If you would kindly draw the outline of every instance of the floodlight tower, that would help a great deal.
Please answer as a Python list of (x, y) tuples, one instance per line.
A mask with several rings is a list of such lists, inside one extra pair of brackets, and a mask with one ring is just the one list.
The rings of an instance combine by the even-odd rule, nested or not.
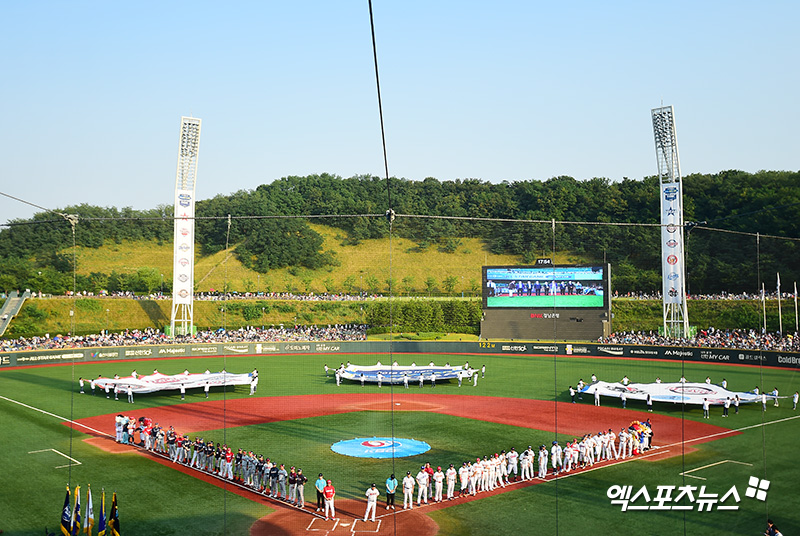
[(174, 212), (174, 243), (172, 309), (170, 328), (170, 335), (174, 337), (177, 333), (184, 335), (193, 333), (193, 299), (195, 235), (195, 192), (201, 123), (199, 118), (181, 117), (181, 124), (175, 189)]
[(673, 106), (651, 109), (660, 186), (662, 274), (663, 325), (664, 336), (677, 338), (689, 335), (689, 325), (686, 298), (686, 290), (682, 186)]

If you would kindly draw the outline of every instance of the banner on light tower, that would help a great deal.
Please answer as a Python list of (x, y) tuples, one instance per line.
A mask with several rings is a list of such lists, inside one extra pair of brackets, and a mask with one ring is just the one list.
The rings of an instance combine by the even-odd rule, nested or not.
[(680, 184), (669, 183), (662, 186), (661, 240), (662, 244), (662, 290), (664, 303), (673, 304), (682, 304), (684, 299), (683, 293), (684, 285), (683, 267), (684, 267), (683, 221), (682, 210), (680, 199)]
[(179, 151), (176, 175), (174, 206), (174, 236), (172, 310), (170, 328), (170, 335), (190, 334), (193, 328), (194, 261), (195, 251), (195, 196), (201, 122), (199, 118), (182, 117), (179, 144)]
[(663, 332), (666, 337), (682, 337), (690, 335), (686, 297), (683, 198), (682, 183), (674, 118), (674, 112), (672, 106), (651, 109), (659, 178), (661, 218)]

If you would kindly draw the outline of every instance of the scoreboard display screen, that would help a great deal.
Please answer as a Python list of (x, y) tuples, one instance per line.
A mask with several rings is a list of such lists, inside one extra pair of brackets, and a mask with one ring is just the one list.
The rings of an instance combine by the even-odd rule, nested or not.
[(548, 266), (483, 266), (483, 308), (530, 309), (576, 308), (601, 309), (607, 306), (608, 293), (607, 270), (606, 265), (578, 266), (552, 265)]

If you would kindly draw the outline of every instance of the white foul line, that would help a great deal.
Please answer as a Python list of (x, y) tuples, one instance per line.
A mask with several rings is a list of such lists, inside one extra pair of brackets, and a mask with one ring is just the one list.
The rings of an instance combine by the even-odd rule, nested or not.
[(54, 467), (56, 468), (62, 468), (69, 467), (73, 465), (82, 465), (82, 463), (75, 459), (55, 449), (45, 449), (33, 451), (29, 451), (28, 454), (38, 453), (45, 452), (53, 452), (58, 454), (68, 459), (75, 463), (64, 465)]
[(702, 480), (707, 480), (706, 478), (692, 475), (688, 474), (690, 473), (725, 463), (731, 463), (743, 465), (752, 466), (753, 464), (731, 460), (723, 460), (718, 462), (717, 462), (686, 471), (679, 473), (679, 475)]
[(103, 435), (108, 437), (112, 437), (111, 434), (95, 429), (81, 423), (46, 411), (20, 402), (0, 395), (0, 399), (2, 399), (19, 405), (24, 407), (56, 418), (69, 423), (82, 427), (91, 431), (95, 433)]

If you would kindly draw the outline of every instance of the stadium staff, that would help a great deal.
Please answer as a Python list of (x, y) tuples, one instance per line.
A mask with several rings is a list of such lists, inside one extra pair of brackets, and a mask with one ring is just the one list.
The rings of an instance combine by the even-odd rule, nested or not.
[(315, 483), (315, 487), (317, 495), (317, 505), (316, 512), (320, 512), (322, 510), (324, 502), (324, 497), (323, 492), (326, 482), (323, 477), (323, 473), (319, 473), (319, 476)]

